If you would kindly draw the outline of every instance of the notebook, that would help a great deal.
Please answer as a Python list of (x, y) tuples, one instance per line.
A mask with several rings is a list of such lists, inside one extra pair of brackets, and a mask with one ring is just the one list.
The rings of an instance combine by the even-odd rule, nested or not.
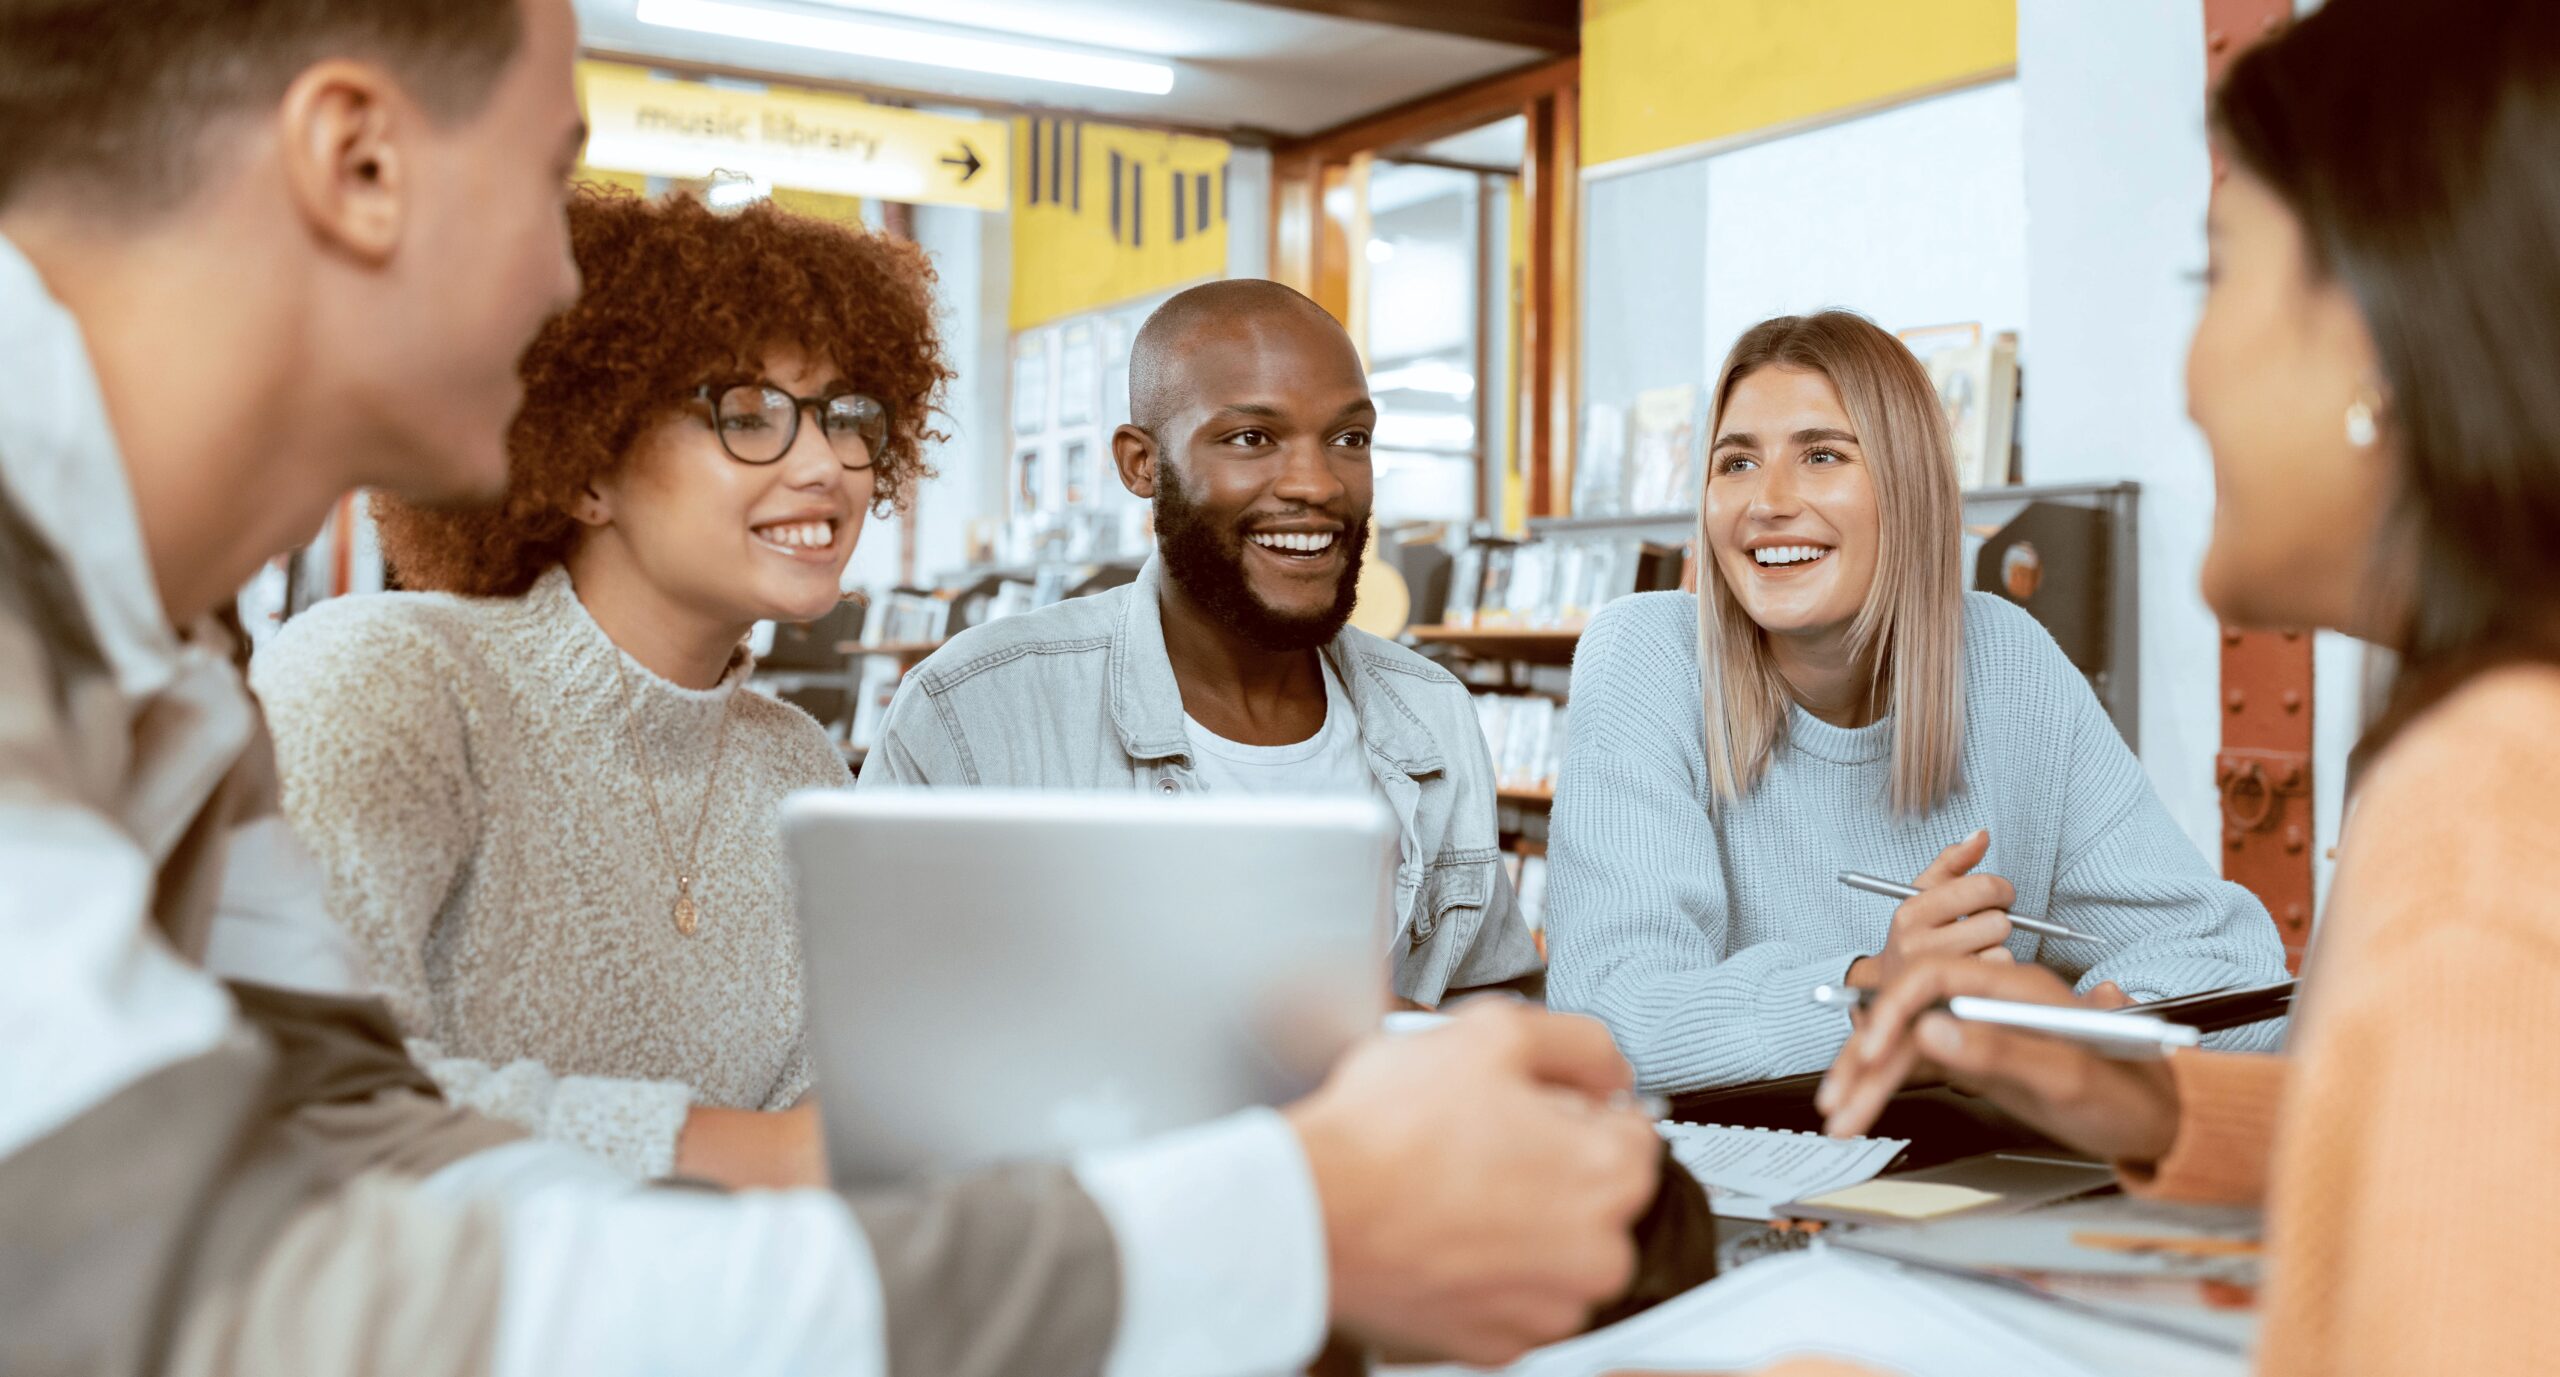
[(1884, 1138), (1835, 1139), (1815, 1134), (1758, 1128), (1662, 1121), (1656, 1127), (1671, 1145), (1673, 1155), (1706, 1188), (1713, 1213), (1724, 1217), (1767, 1220), (1785, 1203), (1867, 1182), (1891, 1164), (1909, 1145), (1909, 1140)]

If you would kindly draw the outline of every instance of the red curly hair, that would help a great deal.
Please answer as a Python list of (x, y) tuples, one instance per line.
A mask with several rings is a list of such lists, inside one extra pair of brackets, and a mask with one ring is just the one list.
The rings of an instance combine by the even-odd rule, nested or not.
[(583, 530), (568, 510), (590, 482), (619, 470), (642, 429), (683, 405), (696, 386), (752, 374), (764, 349), (787, 345), (834, 364), (849, 387), (878, 399), (888, 411), (888, 437), (874, 463), (877, 513), (902, 507), (915, 482), (932, 475), (921, 457), (924, 442), (949, 438), (927, 425), (951, 372), (943, 360), (929, 290), (935, 274), (914, 244), (760, 203), (722, 214), (687, 196), (644, 199), (622, 190), (581, 185), (567, 206), (571, 244), (585, 283), (578, 301), (543, 328), (519, 364), (526, 397), (508, 435), (510, 482), (501, 502), (485, 507), (425, 507), (380, 494), (373, 500), (385, 560), (401, 587), (476, 595), (517, 596), (569, 553)]

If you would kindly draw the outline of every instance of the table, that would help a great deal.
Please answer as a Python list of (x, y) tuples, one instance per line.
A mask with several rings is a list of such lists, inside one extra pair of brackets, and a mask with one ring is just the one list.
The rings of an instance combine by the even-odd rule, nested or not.
[[(2239, 1377), (2249, 1371), (2246, 1358), (1972, 1281), (1902, 1269), (1907, 1281), (1943, 1293), (1952, 1304), (1993, 1317), (2012, 1330), (2111, 1376)], [(1912, 1141), (1894, 1172), (1921, 1170), (1985, 1152), (2022, 1150), (2067, 1153), (2059, 1144), (2004, 1114), (1988, 1101), (1944, 1087), (1927, 1087), (1897, 1094), (1871, 1133)], [(1821, 1077), (1811, 1075), (1673, 1098), (1670, 1116), (1676, 1120), (1819, 1132), (1821, 1118), (1810, 1101)], [(1786, 1250), (1772, 1247), (1768, 1226), (1751, 1220), (1717, 1220), (1719, 1264), (1747, 1266)]]

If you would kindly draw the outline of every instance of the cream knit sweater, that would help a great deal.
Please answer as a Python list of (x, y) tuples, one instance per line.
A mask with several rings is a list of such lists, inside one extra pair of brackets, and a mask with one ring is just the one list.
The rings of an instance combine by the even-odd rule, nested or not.
[[(639, 1177), (668, 1175), (689, 1105), (785, 1109), (808, 1089), (795, 916), (775, 810), (791, 790), (850, 784), (840, 758), (815, 722), (795, 708), (743, 687), (745, 654), (714, 690), (691, 691), (654, 676), (614, 645), (578, 602), (565, 570), (554, 569), (521, 598), (469, 599), (433, 593), (338, 598), (295, 619), (254, 661), (251, 676), (274, 730), (288, 816), (323, 865), (333, 908), (357, 937), (416, 1057), (454, 1102), (597, 1151)], [(712, 787), (692, 892), (702, 914), (695, 937), (675, 930), (676, 864), (658, 840), (631, 739), (643, 731), (671, 844), (680, 849)], [(724, 710), (735, 714), (719, 776), (706, 779)]]

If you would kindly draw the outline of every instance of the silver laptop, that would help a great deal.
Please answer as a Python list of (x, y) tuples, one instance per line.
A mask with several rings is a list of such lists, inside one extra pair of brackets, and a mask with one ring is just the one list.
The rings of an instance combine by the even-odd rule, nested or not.
[(853, 1186), (1000, 1160), (1108, 1146), (1304, 1093), (1347, 1045), (1380, 1025), (1397, 837), (1392, 815), (1370, 799), (1229, 799), (963, 790), (827, 791), (798, 794), (784, 804), (781, 826), (797, 886), (813, 1064), (835, 1180)]

